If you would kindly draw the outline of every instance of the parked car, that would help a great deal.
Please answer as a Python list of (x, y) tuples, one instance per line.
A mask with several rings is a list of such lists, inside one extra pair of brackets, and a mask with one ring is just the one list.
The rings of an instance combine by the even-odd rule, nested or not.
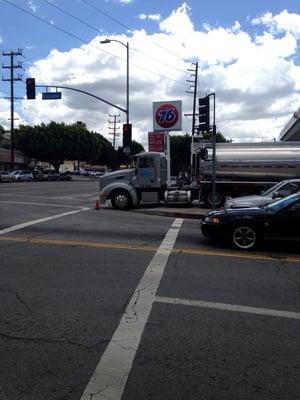
[(10, 175), (12, 179), (12, 181), (21, 182), (29, 181), (33, 181), (33, 175), (31, 171), (29, 170), (16, 170), (18, 171), (13, 171)]
[(278, 199), (283, 198), (292, 194), (300, 191), (300, 179), (291, 179), (282, 181), (276, 184), (260, 195), (243, 196), (229, 199), (226, 201), (224, 206), (225, 208), (246, 207), (251, 207), (256, 206), (260, 207), (271, 203)]
[(13, 180), (10, 173), (6, 171), (1, 171), (0, 169), (0, 182), (12, 182)]
[(44, 170), (42, 173), (42, 175), (41, 180), (48, 181), (58, 181), (60, 179), (59, 172), (58, 172), (55, 170)]
[(229, 238), (235, 247), (242, 250), (248, 250), (254, 248), (258, 242), (265, 238), (300, 239), (300, 192), (276, 201), (263, 207), (242, 208), (226, 208), (210, 211), (201, 223), (202, 235), (213, 238)]

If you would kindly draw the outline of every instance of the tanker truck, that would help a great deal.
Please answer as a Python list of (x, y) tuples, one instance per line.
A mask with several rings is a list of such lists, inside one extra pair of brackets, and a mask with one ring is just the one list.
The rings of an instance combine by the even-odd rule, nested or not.
[[(270, 187), (275, 183), (283, 180), (300, 178), (300, 142), (259, 142), (257, 143), (218, 143), (216, 146), (216, 193), (215, 202), (217, 206), (222, 205), (227, 197), (233, 197), (259, 194)], [(212, 189), (211, 185), (212, 175), (212, 149), (208, 148), (208, 156), (207, 160), (200, 160), (199, 167), (199, 184), (201, 189), (200, 198), (207, 206), (212, 206)]]
[[(199, 146), (206, 146), (208, 150), (208, 157), (205, 161), (201, 160), (195, 179), (189, 184), (181, 184), (176, 187), (169, 187), (167, 183), (167, 162), (166, 157), (163, 153), (149, 152), (143, 152), (136, 155), (131, 169), (120, 170), (105, 174), (99, 179), (100, 187), (100, 203), (118, 209), (126, 209), (147, 203), (158, 204), (162, 202), (166, 204), (183, 203), (189, 204), (194, 200), (198, 200), (207, 206), (211, 206), (213, 202), (212, 189), (212, 161), (210, 144), (204, 143)], [(227, 143), (217, 144), (216, 151), (216, 181), (215, 206), (220, 207), (228, 197), (235, 197), (240, 195), (259, 194), (281, 180), (300, 177), (300, 142), (267, 142), (265, 143)]]

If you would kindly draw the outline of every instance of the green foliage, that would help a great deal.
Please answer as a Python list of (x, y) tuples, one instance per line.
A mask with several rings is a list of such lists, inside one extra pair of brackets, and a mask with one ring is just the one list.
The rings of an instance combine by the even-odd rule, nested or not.
[[(227, 140), (226, 139), (221, 132), (217, 132), (216, 135), (216, 142), (219, 143), (226, 143), (231, 141)], [(212, 133), (208, 132), (204, 132), (206, 133), (203, 133), (203, 139), (210, 140), (211, 140), (212, 136)]]
[[(123, 148), (121, 147), (119, 147), (116, 153), (116, 155), (117, 165), (126, 164), (128, 164), (129, 160), (128, 156), (123, 152)], [(132, 156), (137, 154), (143, 151), (145, 151), (143, 146), (139, 143), (133, 140), (132, 141), (131, 150), (131, 154)]]
[(3, 143), (2, 142), (4, 138), (5, 130), (0, 124), (0, 146), (3, 147)]
[[(183, 136), (182, 135), (170, 136), (170, 141), (171, 163), (171, 175), (177, 175), (181, 171), (185, 171), (189, 168), (190, 164), (191, 152), (191, 136), (187, 134)], [(222, 134), (221, 132), (217, 132), (216, 137), (216, 143), (223, 143), (228, 142)], [(212, 137), (211, 133), (208, 132), (203, 134), (203, 139), (211, 141)]]
[(132, 142), (131, 149), (131, 154), (134, 155), (135, 155), (141, 152), (145, 151), (144, 147), (139, 143), (133, 140)]
[(191, 145), (191, 136), (187, 134), (183, 136), (182, 135), (170, 136), (170, 142), (171, 164), (171, 175), (178, 175), (179, 172), (185, 170), (190, 165)]
[[(16, 148), (20, 150), (29, 157), (41, 161), (49, 162), (58, 170), (60, 165), (66, 160), (73, 160), (84, 161), (90, 164), (99, 164), (112, 166), (113, 158), (113, 149), (111, 143), (99, 133), (89, 131), (84, 122), (77, 122), (73, 124), (67, 125), (63, 123), (57, 123), (52, 121), (48, 124), (41, 124), (33, 127), (29, 126), (21, 125), (15, 133), (15, 138)], [(133, 152), (139, 152), (145, 149), (138, 143), (133, 141)]]

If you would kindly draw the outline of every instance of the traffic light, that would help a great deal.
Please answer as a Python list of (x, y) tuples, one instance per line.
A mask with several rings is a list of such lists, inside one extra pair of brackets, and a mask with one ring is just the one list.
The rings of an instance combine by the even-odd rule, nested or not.
[(206, 147), (204, 147), (200, 149), (200, 158), (203, 160), (207, 160), (208, 158), (208, 151)]
[(27, 78), (26, 81), (26, 89), (27, 99), (35, 99), (36, 97), (35, 80), (35, 78)]
[(123, 124), (123, 148), (131, 148), (132, 138), (132, 124)]
[(207, 97), (201, 98), (199, 100), (199, 131), (201, 132), (205, 132), (209, 131), (210, 125), (210, 123), (209, 96), (205, 96)]

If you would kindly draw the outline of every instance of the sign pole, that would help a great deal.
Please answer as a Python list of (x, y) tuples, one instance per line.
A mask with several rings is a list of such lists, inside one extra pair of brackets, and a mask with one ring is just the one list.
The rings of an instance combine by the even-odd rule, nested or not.
[(167, 185), (169, 186), (171, 182), (171, 165), (170, 148), (170, 137), (169, 132), (165, 132), (166, 141), (167, 147)]

